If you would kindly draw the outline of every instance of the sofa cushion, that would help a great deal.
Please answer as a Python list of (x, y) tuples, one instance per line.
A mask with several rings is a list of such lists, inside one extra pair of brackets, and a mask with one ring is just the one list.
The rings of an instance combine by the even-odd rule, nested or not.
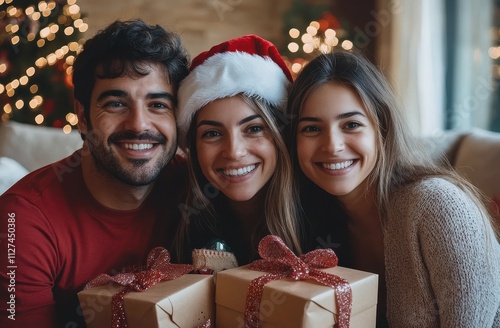
[(13, 185), (16, 182), (27, 174), (29, 172), (25, 168), (16, 161), (10, 158), (6, 157), (0, 157), (0, 195)]
[(74, 131), (69, 134), (65, 134), (62, 129), (56, 128), (38, 126), (10, 121), (0, 124), (0, 156), (11, 158), (29, 171), (31, 171), (56, 161), (69, 155), (82, 146), (82, 140), (78, 132)]
[(500, 195), (500, 176), (498, 167), (500, 163), (500, 134), (480, 129), (473, 129), (462, 141), (458, 150), (456, 157), (455, 167), (459, 174), (466, 177), (472, 183), (482, 191), (485, 195), (491, 199), (496, 195)]

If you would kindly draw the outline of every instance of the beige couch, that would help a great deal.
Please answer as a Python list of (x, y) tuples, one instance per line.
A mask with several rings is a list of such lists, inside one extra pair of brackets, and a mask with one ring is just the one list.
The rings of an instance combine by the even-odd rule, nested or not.
[(60, 129), (24, 124), (10, 121), (0, 125), (0, 194), (27, 173), (60, 159), (70, 154), (75, 150), (81, 147), (82, 140), (78, 132), (74, 130), (71, 134), (66, 134)]
[[(11, 184), (28, 172), (67, 156), (80, 147), (82, 143), (79, 133), (75, 131), (68, 135), (64, 134), (60, 129), (41, 127), (13, 122), (7, 122), (0, 126), (0, 194)], [(452, 165), (457, 169), (459, 173), (465, 176), (490, 198), (496, 196), (500, 198), (500, 170), (498, 169), (500, 161), (500, 133), (496, 133), (478, 129), (465, 132), (446, 132), (441, 135), (425, 138), (431, 152), (437, 157), (444, 153)]]

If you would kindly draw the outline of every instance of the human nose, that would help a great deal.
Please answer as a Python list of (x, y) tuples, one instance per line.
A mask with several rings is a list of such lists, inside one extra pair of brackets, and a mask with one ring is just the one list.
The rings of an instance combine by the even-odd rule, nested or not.
[(125, 123), (125, 129), (133, 131), (138, 132), (144, 131), (148, 129), (149, 120), (148, 119), (147, 111), (139, 105), (135, 105), (134, 107), (130, 109), (126, 118)]
[(328, 132), (330, 133), (325, 134), (325, 136), (323, 142), (323, 151), (325, 151), (334, 154), (341, 151), (345, 148), (344, 138), (341, 133), (336, 132), (332, 130)]
[(247, 153), (246, 145), (244, 141), (239, 138), (234, 136), (230, 136), (227, 140), (225, 147), (223, 151), (223, 156), (228, 159), (235, 160), (240, 158), (246, 155)]

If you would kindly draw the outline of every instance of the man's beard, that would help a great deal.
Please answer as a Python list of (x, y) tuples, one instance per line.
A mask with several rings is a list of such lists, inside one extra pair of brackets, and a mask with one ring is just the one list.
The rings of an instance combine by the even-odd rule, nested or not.
[[(172, 140), (170, 149), (167, 149), (167, 140), (163, 135), (149, 132), (137, 134), (129, 131), (124, 131), (111, 134), (105, 142), (99, 135), (94, 132), (90, 138), (87, 137), (90, 152), (93, 158), (96, 168), (100, 171), (126, 184), (133, 186), (144, 186), (153, 183), (157, 178), (162, 170), (170, 161), (176, 153), (177, 143), (176, 139)], [(130, 141), (135, 140), (140, 141), (142, 140), (155, 141), (159, 144), (154, 147), (162, 147), (163, 151), (161, 155), (151, 167), (146, 166), (154, 159), (127, 159), (129, 166), (125, 166), (121, 164), (117, 156), (116, 156), (108, 145), (116, 144), (122, 140)]]

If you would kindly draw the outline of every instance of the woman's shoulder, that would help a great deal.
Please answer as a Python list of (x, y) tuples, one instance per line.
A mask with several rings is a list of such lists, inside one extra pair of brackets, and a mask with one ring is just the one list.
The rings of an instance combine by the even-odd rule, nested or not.
[(481, 217), (481, 211), (478, 205), (471, 195), (452, 181), (445, 178), (437, 177), (431, 177), (420, 180), (409, 185), (394, 192), (392, 206), (391, 210), (394, 212), (410, 214), (410, 213), (424, 217), (434, 217), (439, 216), (454, 217), (457, 219), (461, 217)]
[(456, 199), (469, 200), (471, 199), (469, 195), (454, 182), (442, 177), (428, 177), (430, 178), (425, 178), (410, 184), (395, 192), (397, 198), (397, 194), (419, 200), (420, 201), (426, 200), (433, 201), (444, 201)]

